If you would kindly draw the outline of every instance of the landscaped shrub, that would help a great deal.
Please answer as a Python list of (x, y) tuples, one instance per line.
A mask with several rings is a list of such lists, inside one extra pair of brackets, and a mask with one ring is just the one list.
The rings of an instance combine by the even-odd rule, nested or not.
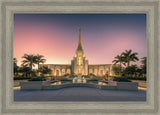
[(98, 78), (93, 78), (88, 80), (86, 81), (98, 81)]
[(66, 77), (70, 75), (71, 74), (66, 73), (64, 76)]
[(62, 81), (73, 81), (66, 78), (59, 79)]
[(127, 79), (134, 80), (142, 80), (146, 81), (146, 77), (126, 77)]
[(46, 81), (46, 78), (44, 77), (34, 77), (29, 80), (30, 81)]
[(95, 78), (91, 79), (87, 79), (87, 83), (96, 83), (97, 84), (99, 80), (97, 79), (93, 79)]
[(92, 76), (93, 78), (97, 78), (99, 77), (94, 74), (90, 73), (89, 76), (91, 77)]
[[(53, 76), (45, 76), (46, 80), (53, 80), (54, 79)], [(44, 77), (44, 76), (43, 75), (43, 77)]]
[(68, 78), (73, 78), (77, 76), (72, 74), (68, 76), (70, 77)]
[(114, 77), (113, 81), (124, 82), (131, 82), (131, 81), (124, 77)]
[(14, 77), (14, 80), (27, 80), (32, 78), (30, 77), (24, 77), (20, 76), (22, 77)]
[(82, 75), (82, 77), (89, 78), (91, 77), (88, 75)]

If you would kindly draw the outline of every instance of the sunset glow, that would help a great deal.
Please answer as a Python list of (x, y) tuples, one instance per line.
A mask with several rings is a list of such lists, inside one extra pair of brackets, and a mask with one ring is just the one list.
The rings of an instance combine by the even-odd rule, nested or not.
[[(18, 61), (18, 65), (20, 65), (22, 60), (23, 53), (32, 54), (37, 54), (44, 55), (47, 60), (46, 64), (71, 64), (71, 59), (75, 56), (75, 52), (78, 44), (78, 27), (81, 27), (82, 31), (82, 44), (86, 58), (89, 60), (89, 64), (111, 64), (115, 56), (126, 50), (132, 49), (133, 52), (138, 52), (138, 57), (141, 58), (147, 55), (146, 24), (146, 14), (15, 14), (14, 19), (14, 56)], [(140, 62), (135, 62), (138, 64)]]

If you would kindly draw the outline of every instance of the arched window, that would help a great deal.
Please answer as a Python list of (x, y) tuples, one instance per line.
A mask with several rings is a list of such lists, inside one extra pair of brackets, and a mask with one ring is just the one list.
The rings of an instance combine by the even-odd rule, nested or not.
[(94, 71), (95, 76), (96, 75), (97, 75), (98, 70), (96, 68)]
[(70, 74), (70, 69), (67, 69), (67, 73)]
[(100, 74), (103, 75), (103, 70), (102, 71), (101, 69)]
[(62, 69), (62, 75), (66, 74), (65, 73), (65, 69)]
[(92, 73), (92, 69), (89, 69), (89, 73)]

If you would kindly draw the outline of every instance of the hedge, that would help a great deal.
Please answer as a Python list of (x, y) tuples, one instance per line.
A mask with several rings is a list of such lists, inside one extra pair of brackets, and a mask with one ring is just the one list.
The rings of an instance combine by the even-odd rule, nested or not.
[(31, 79), (31, 77), (14, 77), (14, 80), (26, 80)]
[(115, 77), (114, 76), (113, 81), (124, 82), (131, 82), (131, 81), (124, 77)]
[(126, 77), (127, 79), (134, 80), (142, 80), (146, 81), (146, 77)]

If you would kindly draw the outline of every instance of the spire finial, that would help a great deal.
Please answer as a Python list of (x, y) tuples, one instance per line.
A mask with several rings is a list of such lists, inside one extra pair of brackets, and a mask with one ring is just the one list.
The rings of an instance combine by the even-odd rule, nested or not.
[(81, 28), (79, 26), (79, 32), (81, 32)]
[(81, 42), (81, 28), (79, 26), (79, 38), (77, 50), (78, 50), (81, 51), (79, 50), (83, 51), (82, 45)]
[(81, 28), (79, 26), (79, 40), (81, 43)]

